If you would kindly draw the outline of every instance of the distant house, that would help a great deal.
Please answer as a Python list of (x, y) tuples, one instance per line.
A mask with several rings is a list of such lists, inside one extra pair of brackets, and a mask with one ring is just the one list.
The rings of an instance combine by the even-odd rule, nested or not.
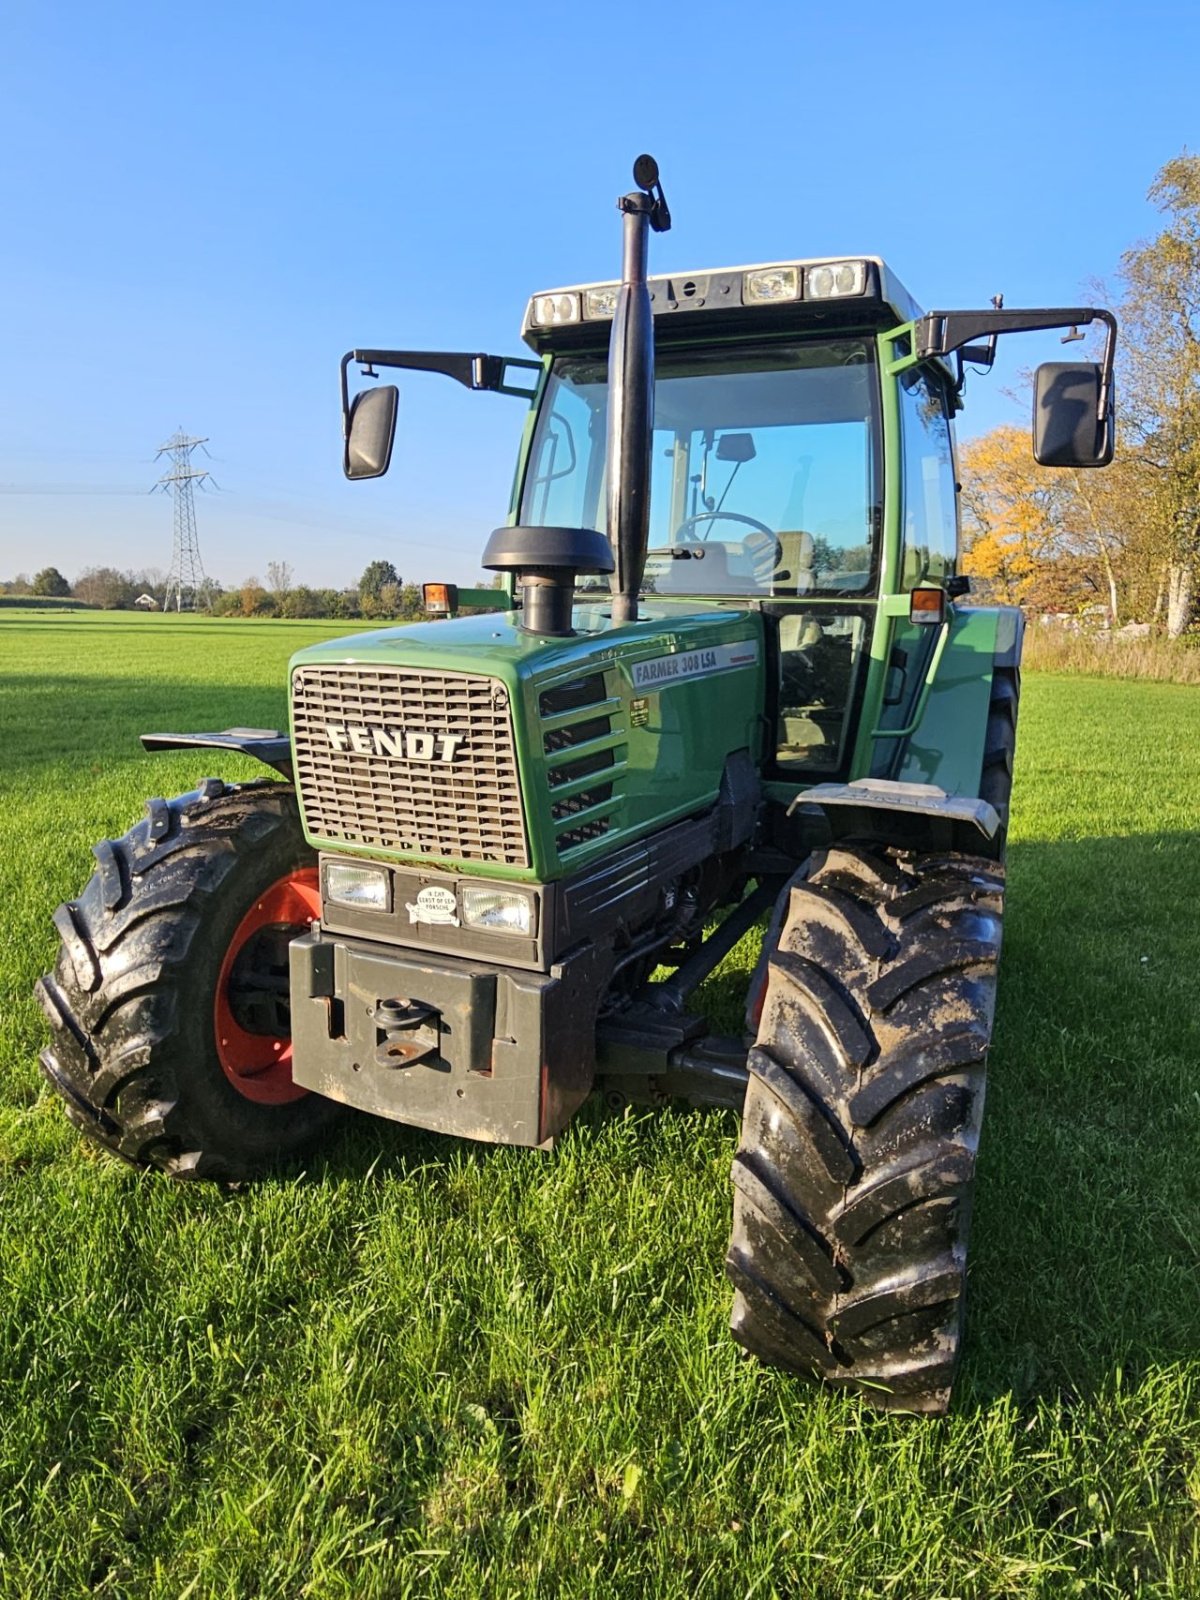
[(147, 610), (159, 609), (159, 603), (154, 596), (148, 593), (144, 593), (137, 597), (134, 603), (136, 608)]

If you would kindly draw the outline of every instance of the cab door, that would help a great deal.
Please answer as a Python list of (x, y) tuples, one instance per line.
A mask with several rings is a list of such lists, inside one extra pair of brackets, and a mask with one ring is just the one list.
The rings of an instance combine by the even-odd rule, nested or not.
[[(909, 621), (908, 597), (917, 585), (943, 585), (957, 574), (960, 542), (956, 470), (952, 420), (953, 401), (948, 379), (935, 367), (911, 364), (897, 374), (895, 387), (899, 433), (899, 548), (892, 600), (884, 602), (887, 632), (882, 655), (887, 665), (883, 674), (882, 701), (874, 717), (874, 727), (884, 734), (908, 727), (914, 717), (942, 629)], [(872, 776), (895, 777), (903, 760), (906, 742), (904, 737), (876, 737), (867, 758)]]

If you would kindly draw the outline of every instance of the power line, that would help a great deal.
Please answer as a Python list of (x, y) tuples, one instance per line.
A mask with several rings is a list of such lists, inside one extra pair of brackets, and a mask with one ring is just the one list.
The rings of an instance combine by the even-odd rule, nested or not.
[(84, 495), (88, 496), (113, 495), (123, 496), (144, 495), (144, 488), (134, 487), (125, 488), (106, 485), (76, 484), (67, 485), (42, 484), (0, 483), (0, 495), (27, 496), (41, 495), (54, 496)]
[(153, 489), (172, 493), (174, 500), (174, 532), (172, 558), (163, 601), (163, 611), (170, 610), (173, 598), (176, 611), (193, 610), (197, 604), (207, 604), (205, 575), (199, 551), (193, 494), (193, 489), (197, 482), (202, 489), (210, 473), (191, 464), (192, 451), (207, 444), (206, 438), (186, 436), (181, 427), (156, 453), (155, 460), (168, 455), (172, 469), (157, 481)]

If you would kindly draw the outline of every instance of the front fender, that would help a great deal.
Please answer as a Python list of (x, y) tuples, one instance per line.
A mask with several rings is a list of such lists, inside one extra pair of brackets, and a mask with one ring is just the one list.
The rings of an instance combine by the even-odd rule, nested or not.
[(233, 728), (217, 732), (179, 733), (146, 733), (139, 736), (142, 746), (147, 752), (192, 748), (213, 748), (235, 752), (259, 761), (286, 777), (290, 781), (294, 778), (290, 736), (273, 729)]
[(993, 675), (998, 668), (1019, 668), (1024, 630), (1023, 614), (1015, 607), (955, 607), (946, 648), (919, 726), (908, 739), (895, 777), (902, 782), (935, 785), (948, 795), (974, 799), (980, 794)]

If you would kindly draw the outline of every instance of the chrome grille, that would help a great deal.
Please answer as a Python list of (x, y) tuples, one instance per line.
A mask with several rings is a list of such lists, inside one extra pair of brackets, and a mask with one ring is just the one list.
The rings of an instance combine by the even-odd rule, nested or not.
[[(529, 859), (508, 694), (501, 682), (489, 677), (365, 665), (297, 668), (292, 679), (295, 770), (307, 827), (318, 838), (424, 856), (525, 867)], [(384, 730), (387, 746), (407, 748), (412, 734), (418, 749), (443, 748), (445, 739), (457, 740), (452, 761), (411, 759), (378, 750), (374, 730)], [(353, 740), (374, 746), (366, 750), (334, 747)]]

